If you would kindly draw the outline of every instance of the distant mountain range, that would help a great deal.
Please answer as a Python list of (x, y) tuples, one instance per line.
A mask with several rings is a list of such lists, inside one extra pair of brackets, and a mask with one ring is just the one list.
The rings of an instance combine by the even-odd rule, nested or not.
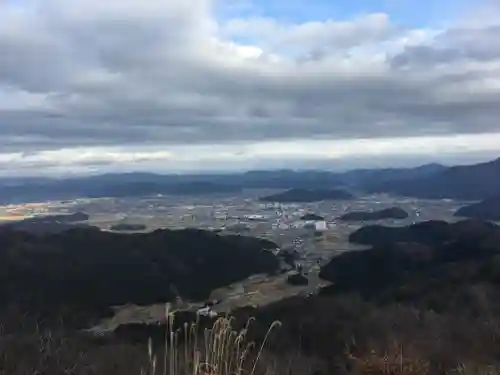
[(472, 165), (456, 166), (450, 167), (427, 174), (418, 177), (394, 179), (383, 182), (375, 182), (364, 187), (371, 192), (385, 192), (399, 195), (416, 197), (420, 198), (437, 199), (445, 198), (467, 200), (482, 200), (500, 193), (500, 158), (492, 161)]
[(150, 173), (137, 173), (107, 174), (66, 179), (28, 178), (0, 178), (0, 203), (18, 203), (56, 199), (60, 200), (81, 197), (122, 197), (164, 194), (184, 195), (203, 194), (236, 193), (244, 189), (321, 189), (325, 190), (338, 189), (348, 189), (368, 193), (379, 193), (383, 192), (398, 195), (435, 199), (446, 198), (469, 200), (482, 200), (500, 192), (500, 159), (473, 165), (447, 167), (440, 164), (428, 164), (412, 168), (358, 169), (345, 172), (280, 170), (272, 171), (252, 171), (244, 173), (199, 175), (165, 175)]
[(382, 184), (392, 181), (397, 181), (408, 180), (425, 177), (437, 173), (445, 171), (450, 167), (435, 163), (431, 163), (412, 168), (395, 168), (373, 169), (358, 169), (346, 172), (341, 175), (341, 180), (347, 184), (355, 187), (364, 186), (368, 186)]
[(64, 200), (82, 197), (94, 198), (105, 197), (123, 197), (148, 196), (160, 194), (183, 195), (215, 194), (224, 193), (236, 193), (241, 191), (242, 187), (234, 184), (223, 184), (201, 180), (195, 181), (188, 175), (184, 181), (176, 176), (148, 174), (129, 174), (121, 175), (106, 175), (60, 180), (45, 180), (41, 182), (32, 183), (0, 184), (0, 203), (19, 203), (52, 200)]

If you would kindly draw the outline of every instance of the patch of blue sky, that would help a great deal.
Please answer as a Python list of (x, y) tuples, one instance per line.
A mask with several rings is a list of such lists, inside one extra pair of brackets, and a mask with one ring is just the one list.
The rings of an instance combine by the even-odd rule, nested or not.
[(330, 19), (334, 20), (345, 21), (365, 15), (375, 13), (384, 13), (388, 15), (392, 23), (413, 27), (422, 27), (439, 24), (453, 18), (458, 13), (463, 14), (463, 9), (470, 5), (473, 0), (346, 0), (342, 1), (334, 0), (249, 0), (240, 2), (231, 10), (231, 15), (238, 18), (260, 17), (271, 18), (287, 23), (302, 23), (310, 21), (322, 21)]

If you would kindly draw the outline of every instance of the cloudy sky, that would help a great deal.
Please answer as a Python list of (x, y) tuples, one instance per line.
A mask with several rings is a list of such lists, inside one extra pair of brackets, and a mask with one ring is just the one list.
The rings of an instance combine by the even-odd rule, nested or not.
[(433, 161), (464, 162), (500, 155), (500, 0), (183, 0), (0, 0), (0, 174), (60, 174), (118, 170), (191, 171), (316, 166), (339, 168)]

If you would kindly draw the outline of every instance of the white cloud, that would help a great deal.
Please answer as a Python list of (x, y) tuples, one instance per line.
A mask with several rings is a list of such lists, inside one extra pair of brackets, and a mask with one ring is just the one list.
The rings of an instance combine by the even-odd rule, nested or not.
[(178, 172), (186, 171), (235, 170), (241, 167), (248, 169), (265, 165), (276, 167), (299, 165), (303, 166), (310, 162), (329, 168), (349, 167), (351, 159), (359, 159), (369, 163), (391, 160), (396, 156), (405, 160), (438, 161), (445, 162), (459, 154), (484, 155), (493, 155), (497, 152), (500, 141), (500, 133), (493, 134), (415, 137), (399, 138), (358, 139), (340, 141), (322, 140), (309, 140), (264, 141), (248, 143), (159, 147), (155, 146), (145, 147), (94, 147), (52, 150), (29, 153), (18, 153), (0, 154), (0, 169), (8, 174), (15, 172), (21, 175), (40, 174), (41, 169), (46, 168), (44, 174), (89, 173), (97, 170), (106, 171), (115, 171), (146, 170)]

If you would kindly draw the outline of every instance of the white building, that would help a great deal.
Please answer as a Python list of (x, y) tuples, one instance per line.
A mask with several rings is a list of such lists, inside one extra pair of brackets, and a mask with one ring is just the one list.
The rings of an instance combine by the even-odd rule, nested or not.
[(252, 214), (250, 215), (244, 215), (244, 219), (252, 221), (257, 221), (266, 220), (267, 218), (266, 216), (257, 214)]
[(326, 221), (322, 220), (324, 221), (317, 221), (313, 224), (315, 224), (315, 230), (318, 231), (326, 231), (328, 229)]
[(277, 223), (277, 228), (281, 230), (285, 230), (290, 228), (289, 224), (283, 223), (279, 223), (278, 225)]
[(196, 313), (201, 316), (207, 316), (212, 318), (218, 316), (218, 313), (210, 309), (208, 306), (203, 308), (198, 309)]

